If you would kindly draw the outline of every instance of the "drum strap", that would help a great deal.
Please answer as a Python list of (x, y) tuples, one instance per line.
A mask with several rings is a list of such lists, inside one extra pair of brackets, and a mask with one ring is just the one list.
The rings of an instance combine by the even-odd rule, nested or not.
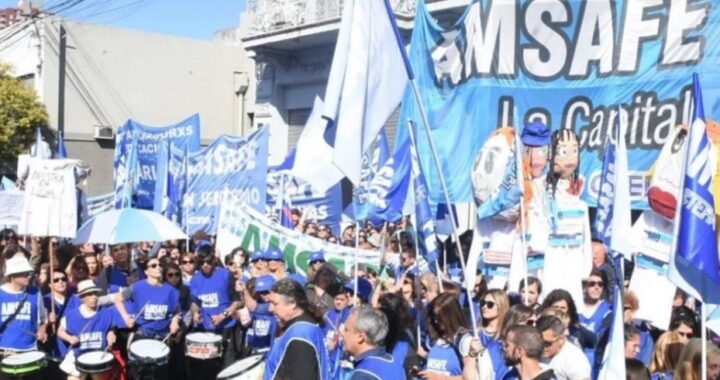
[(0, 334), (3, 334), (5, 330), (8, 326), (17, 316), (24, 306), (26, 302), (28, 297), (28, 293), (25, 293), (19, 304), (17, 308), (11, 316), (4, 321), (3, 322), (1, 326), (0, 324)]

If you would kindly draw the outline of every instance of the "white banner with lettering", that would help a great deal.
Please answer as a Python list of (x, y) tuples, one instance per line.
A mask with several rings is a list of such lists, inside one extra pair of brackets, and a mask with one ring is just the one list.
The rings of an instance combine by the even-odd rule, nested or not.
[(69, 238), (75, 238), (77, 227), (77, 201), (75, 183), (75, 169), (77, 165), (77, 160), (60, 159), (52, 160), (33, 159), (29, 164), (29, 173), (25, 185), (24, 201), (20, 223), (18, 227), (18, 233), (34, 236), (53, 236)]

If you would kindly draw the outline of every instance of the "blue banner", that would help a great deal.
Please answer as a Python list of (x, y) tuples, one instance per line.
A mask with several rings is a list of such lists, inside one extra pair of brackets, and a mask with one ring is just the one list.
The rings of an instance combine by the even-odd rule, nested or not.
[[(378, 226), (387, 221), (396, 221), (402, 218), (411, 181), (411, 170), (410, 141), (406, 139), (406, 143), (401, 146), (385, 163), (374, 176), (368, 186), (366, 195), (367, 200), (365, 220), (370, 220), (374, 225)], [(363, 220), (358, 217), (357, 220)]]
[(156, 171), (157, 163), (162, 142), (167, 141), (174, 147), (182, 149), (187, 145), (191, 152), (197, 151), (200, 147), (200, 123), (199, 114), (195, 114), (178, 123), (162, 127), (157, 127), (145, 125), (133, 120), (129, 120), (117, 130), (114, 160), (116, 207), (120, 207), (123, 195), (122, 189), (126, 182), (126, 176), (128, 172), (126, 165), (133, 139), (137, 139), (137, 156), (139, 181), (133, 185), (133, 198), (135, 207), (147, 209), (153, 209), (157, 175)]
[[(290, 175), (285, 171), (270, 171), (267, 177), (267, 192), (266, 213), (277, 219), (280, 214), (278, 198), (282, 192), (286, 201), (282, 203), (282, 207), (293, 208), (303, 211), (310, 207), (315, 209), (308, 214), (308, 219), (329, 227), (333, 232), (333, 236), (339, 236), (342, 211), (342, 193), (340, 184), (332, 186), (327, 193), (321, 193), (313, 189), (311, 185), (302, 179)], [(284, 191), (281, 191), (282, 177), (285, 173), (284, 186)]]
[[(222, 135), (201, 151), (189, 154), (187, 165), (187, 191), (184, 198), (183, 206), (188, 216), (187, 219), (189, 235), (201, 230), (209, 234), (217, 233), (221, 206), (223, 202), (243, 203), (261, 212), (265, 210), (266, 196), (266, 184), (268, 149), (268, 128), (263, 128), (246, 137), (234, 137)], [(177, 150), (173, 150), (171, 169), (182, 167), (182, 154)]]
[[(593, 206), (596, 202), (602, 166), (600, 154), (608, 130), (613, 126), (620, 106), (628, 116), (628, 150), (631, 192), (636, 207), (646, 207), (646, 172), (655, 161), (673, 126), (689, 121), (692, 71), (701, 73), (708, 104), (708, 116), (720, 116), (720, 46), (712, 40), (720, 35), (720, 5), (711, 1), (605, 1), (509, 1), (503, 2), (482, 0), (471, 3), (455, 25), (446, 30), (442, 29), (428, 12), (423, 0), (418, 3), (409, 57), (429, 120), (452, 203), (473, 202), (470, 175), (473, 159), (492, 131), (502, 126), (521, 126), (537, 117), (552, 129), (567, 128), (574, 130), (580, 138), (581, 150), (580, 174), (585, 180), (583, 199)], [(425, 132), (417, 135), (421, 163), (429, 185), (431, 204), (442, 203), (441, 186)], [(399, 125), (411, 120), (422, 120), (412, 91), (408, 89), (403, 100)], [(398, 128), (397, 148), (408, 138), (406, 128)], [(519, 119), (513, 121), (515, 108)]]

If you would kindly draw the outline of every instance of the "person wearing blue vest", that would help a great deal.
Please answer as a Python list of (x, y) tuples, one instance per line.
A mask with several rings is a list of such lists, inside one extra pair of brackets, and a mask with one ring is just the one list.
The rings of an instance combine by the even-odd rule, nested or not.
[[(215, 333), (222, 337), (222, 350), (223, 354), (221, 360), (205, 360), (193, 369), (200, 371), (197, 375), (213, 379), (221, 369), (234, 363), (239, 353), (239, 348), (236, 342), (235, 329), (237, 325), (233, 316), (236, 310), (242, 306), (241, 298), (236, 286), (236, 279), (226, 268), (218, 267), (214, 249), (211, 245), (203, 245), (198, 249), (197, 258), (199, 269), (190, 281), (191, 309), (196, 330)], [(190, 376), (194, 378), (198, 376)]]
[(278, 281), (273, 285), (269, 296), (270, 310), (276, 317), (281, 327), (280, 334), (275, 338), (267, 357), (263, 376), (263, 380), (281, 379), (286, 380), (330, 380), (330, 371), (328, 353), (325, 347), (323, 333), (321, 327), (322, 319), (309, 303), (303, 287), (298, 283), (290, 279), (283, 279)]
[(267, 274), (267, 268), (268, 264), (266, 258), (265, 260), (265, 255), (264, 251), (260, 250), (255, 250), (250, 257), (251, 268), (250, 269), (251, 277), (257, 277), (262, 275)]
[(120, 291), (136, 281), (142, 276), (139, 272), (137, 264), (130, 258), (130, 250), (128, 244), (116, 244), (111, 247), (111, 255), (114, 262), (112, 266), (103, 270), (95, 280), (96, 284), (108, 294), (113, 294)]
[[(0, 353), (6, 356), (15, 352), (37, 350), (37, 341), (43, 342), (47, 341), (46, 326), (46, 312), (43, 305), (41, 293), (38, 288), (30, 286), (33, 269), (25, 256), (17, 255), (6, 261), (6, 268), (5, 275), (9, 281), (0, 287)], [(7, 379), (7, 375), (0, 373), (0, 379)], [(36, 378), (43, 378), (41, 374)]]
[[(115, 295), (114, 302), (117, 309), (127, 326), (131, 328), (136, 324), (138, 328), (131, 341), (143, 339), (165, 340), (167, 334), (176, 334), (180, 329), (180, 296), (178, 290), (169, 284), (163, 282), (163, 271), (158, 258), (152, 258), (142, 263), (146, 279), (130, 285)], [(156, 379), (169, 378), (169, 369), (167, 365), (154, 367), (154, 375)], [(137, 315), (133, 319), (128, 313), (125, 306), (126, 301), (130, 302)], [(138, 371), (145, 369), (131, 365), (130, 370), (138, 375), (130, 377), (141, 377)]]
[(333, 307), (328, 310), (324, 315), (324, 322), (323, 331), (325, 338), (325, 343), (328, 350), (331, 368), (338, 369), (338, 365), (342, 356), (343, 349), (340, 334), (345, 323), (350, 313), (351, 309), (349, 305), (349, 297), (342, 285), (336, 282), (327, 289), (327, 294), (333, 298)]
[(270, 246), (265, 252), (263, 257), (267, 262), (267, 266), (268, 274), (272, 275), (277, 281), (288, 276), (288, 273), (285, 266), (285, 262), (284, 253), (279, 248), (274, 246)]
[(354, 359), (354, 370), (351, 376), (350, 380), (382, 380), (386, 379), (399, 380), (407, 379), (401, 362), (396, 362), (391, 354), (387, 353), (383, 346), (385, 338), (388, 332), (388, 322), (384, 313), (369, 306), (362, 305), (353, 308), (344, 326), (343, 332), (344, 348)]
[[(58, 327), (58, 323), (68, 311), (77, 308), (82, 302), (75, 292), (70, 293), (68, 288), (68, 277), (66, 273), (57, 267), (49, 277), (49, 281), (50, 292), (43, 296), (44, 307), (48, 311), (49, 333), (48, 341), (43, 348), (51, 358), (63, 358), (67, 355), (68, 344), (57, 335)], [(65, 374), (60, 370), (58, 362), (50, 360), (47, 367), (48, 376), (52, 378), (62, 376)]]
[(78, 307), (68, 310), (62, 319), (58, 331), (58, 337), (68, 344), (69, 348), (66, 356), (60, 367), (68, 375), (68, 379), (77, 379), (81, 375), (75, 365), (75, 359), (83, 353), (91, 351), (101, 351), (114, 344), (116, 337), (112, 330), (113, 324), (113, 317), (111, 311), (107, 308), (99, 309), (98, 301), (101, 290), (92, 280), (83, 280), (78, 285), (78, 294), (83, 303)]
[(275, 278), (270, 275), (264, 275), (254, 279), (254, 295), (255, 305), (251, 312), (252, 321), (246, 337), (248, 348), (253, 352), (264, 349), (269, 348), (273, 342), (275, 333), (277, 329), (277, 321), (273, 314), (269, 311), (269, 305), (267, 301), (272, 286), (275, 282)]

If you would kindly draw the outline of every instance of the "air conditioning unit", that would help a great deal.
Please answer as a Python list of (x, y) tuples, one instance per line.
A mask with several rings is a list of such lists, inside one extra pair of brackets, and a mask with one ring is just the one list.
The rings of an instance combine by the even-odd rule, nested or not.
[(110, 140), (114, 139), (115, 135), (113, 128), (108, 126), (94, 126), (94, 138), (100, 140)]

